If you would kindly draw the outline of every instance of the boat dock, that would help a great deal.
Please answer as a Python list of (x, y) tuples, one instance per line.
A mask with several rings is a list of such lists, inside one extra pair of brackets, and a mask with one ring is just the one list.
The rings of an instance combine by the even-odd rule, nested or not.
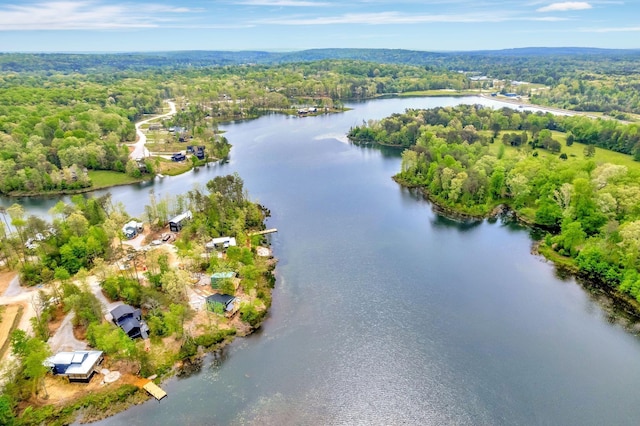
[(260, 231), (256, 231), (248, 233), (249, 236), (259, 235), (263, 235), (277, 232), (277, 229), (275, 228), (270, 228), (272, 229), (268, 229)]
[(158, 386), (152, 381), (148, 379), (147, 383), (142, 386), (142, 388), (159, 401), (168, 396), (166, 392)]

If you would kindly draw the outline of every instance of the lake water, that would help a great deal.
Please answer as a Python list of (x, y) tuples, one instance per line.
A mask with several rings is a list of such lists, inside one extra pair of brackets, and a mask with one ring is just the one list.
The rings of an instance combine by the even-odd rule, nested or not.
[[(280, 230), (271, 237), (274, 251), (279, 260), (272, 310), (260, 331), (207, 358), (201, 370), (189, 377), (171, 379), (162, 385), (170, 396), (161, 402), (150, 401), (104, 421), (100, 425), (225, 425), (229, 424), (310, 425), (640, 425), (640, 340), (610, 318), (573, 279), (558, 279), (552, 265), (530, 254), (532, 238), (528, 230), (507, 221), (456, 222), (435, 214), (427, 201), (391, 181), (400, 166), (399, 152), (350, 146), (344, 137), (350, 126), (411, 108), (470, 103), (497, 104), (476, 98), (381, 99), (352, 105), (354, 109), (343, 114), (301, 118), (272, 115), (255, 120), (222, 126), (233, 147), (230, 162), (144, 185), (111, 189), (115, 201), (123, 201), (132, 215), (141, 213), (150, 187), (159, 195), (182, 192), (198, 181), (203, 186), (213, 175), (239, 172), (252, 198), (266, 205), (273, 214), (267, 225)], [(55, 201), (38, 199), (24, 204), (33, 212), (44, 214)]]

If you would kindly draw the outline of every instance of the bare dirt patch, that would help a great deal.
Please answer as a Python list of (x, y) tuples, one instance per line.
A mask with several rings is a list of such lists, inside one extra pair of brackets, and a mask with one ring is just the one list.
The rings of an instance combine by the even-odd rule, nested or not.
[(23, 311), (23, 307), (19, 304), (14, 304), (12, 305), (3, 305), (0, 309), (0, 359), (4, 358), (4, 354), (8, 353), (9, 345), (9, 337), (11, 332), (15, 327), (19, 321)]
[(18, 273), (14, 271), (0, 271), (0, 295), (4, 294), (10, 283), (15, 277)]
[(48, 324), (48, 327), (50, 335), (53, 336), (59, 328), (63, 321), (65, 316), (65, 313), (62, 305), (58, 305), (54, 311), (53, 310), (53, 315), (51, 319)]
[(30, 401), (31, 403), (36, 402), (36, 405), (42, 405), (43, 402), (47, 404), (57, 405), (61, 405), (73, 402), (90, 392), (101, 392), (117, 388), (124, 384), (131, 384), (135, 385), (138, 377), (131, 374), (125, 374), (121, 375), (120, 379), (112, 383), (103, 383), (103, 374), (95, 373), (89, 383), (73, 382), (69, 382), (66, 378), (61, 376), (47, 375), (45, 378), (45, 385), (48, 396), (47, 400), (38, 399), (38, 401)]

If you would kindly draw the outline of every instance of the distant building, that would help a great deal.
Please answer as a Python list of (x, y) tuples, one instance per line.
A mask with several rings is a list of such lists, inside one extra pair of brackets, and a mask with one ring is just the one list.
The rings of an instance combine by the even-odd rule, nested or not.
[(79, 381), (88, 382), (96, 370), (98, 365), (102, 363), (103, 359), (103, 351), (75, 351), (73, 352), (60, 352), (55, 355), (48, 358), (44, 361), (44, 365), (50, 368), (54, 374), (58, 375), (65, 376), (71, 381)]
[(190, 211), (186, 211), (170, 220), (169, 225), (170, 231), (175, 232), (179, 232), (182, 228), (183, 227), (185, 222), (191, 219), (192, 219), (192, 214)]
[(138, 234), (139, 233), (143, 231), (143, 223), (132, 220), (124, 225), (122, 229), (122, 231), (126, 238), (131, 239), (137, 236)]
[(116, 307), (110, 313), (113, 319), (114, 324), (123, 329), (123, 330), (131, 339), (140, 337), (144, 339), (148, 338), (149, 334), (149, 329), (145, 321), (142, 320), (141, 315), (141, 309), (135, 309), (128, 305), (124, 304)]
[(177, 162), (186, 160), (186, 155), (181, 152), (176, 153), (172, 154), (171, 159), (172, 161), (176, 161)]
[(203, 160), (205, 159), (205, 147), (203, 146), (197, 146), (195, 150), (195, 155), (198, 159)]

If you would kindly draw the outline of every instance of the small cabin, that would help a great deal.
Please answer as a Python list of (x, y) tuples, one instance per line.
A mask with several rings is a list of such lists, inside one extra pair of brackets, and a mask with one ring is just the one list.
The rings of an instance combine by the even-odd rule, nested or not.
[(229, 316), (236, 312), (238, 308), (237, 298), (231, 295), (225, 294), (221, 294), (217, 293), (209, 296), (206, 298), (206, 302), (207, 310), (212, 312), (216, 312), (216, 308), (220, 312), (222, 312), (225, 316)]
[(209, 242), (205, 244), (205, 248), (209, 251), (216, 249), (217, 250), (225, 250), (232, 246), (237, 246), (237, 243), (235, 237), (217, 237), (219, 238), (214, 238)]
[(185, 222), (191, 219), (192, 219), (192, 214), (190, 211), (186, 211), (170, 220), (169, 225), (170, 231), (175, 232), (179, 232), (182, 228), (183, 227)]

